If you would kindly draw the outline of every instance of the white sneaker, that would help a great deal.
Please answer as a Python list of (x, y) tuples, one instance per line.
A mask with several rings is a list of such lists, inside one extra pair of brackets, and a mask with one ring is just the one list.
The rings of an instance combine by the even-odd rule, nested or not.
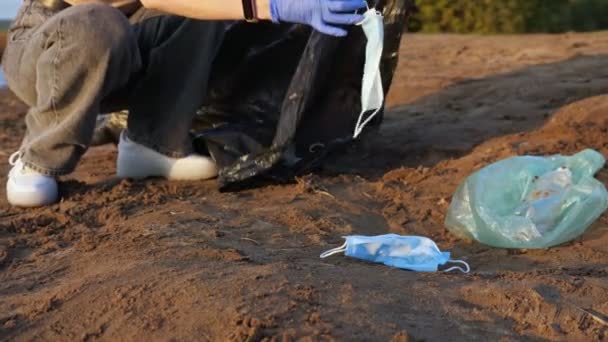
[(193, 154), (183, 158), (173, 158), (166, 156), (151, 149), (128, 139), (123, 131), (118, 146), (117, 173), (118, 178), (123, 178), (140, 179), (150, 177), (163, 177), (170, 180), (201, 180), (210, 179), (216, 177), (218, 173), (217, 167), (215, 163), (211, 158), (200, 155)]
[(38, 207), (52, 204), (57, 202), (58, 198), (58, 184), (54, 177), (44, 175), (28, 168), (21, 162), (19, 151), (10, 157), (9, 162), (13, 167), (9, 173), (6, 187), (7, 191), (7, 200), (11, 205), (21, 207)]

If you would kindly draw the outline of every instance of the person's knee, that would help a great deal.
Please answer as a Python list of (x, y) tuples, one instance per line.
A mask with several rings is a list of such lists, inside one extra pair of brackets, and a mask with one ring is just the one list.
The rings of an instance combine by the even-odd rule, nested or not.
[(135, 44), (135, 36), (131, 26), (127, 18), (118, 10), (108, 5), (96, 3), (91, 3), (70, 7), (59, 14), (60, 18), (59, 33), (62, 39), (67, 40), (72, 44), (76, 44), (77, 48), (81, 50), (83, 54), (102, 55), (130, 48)]

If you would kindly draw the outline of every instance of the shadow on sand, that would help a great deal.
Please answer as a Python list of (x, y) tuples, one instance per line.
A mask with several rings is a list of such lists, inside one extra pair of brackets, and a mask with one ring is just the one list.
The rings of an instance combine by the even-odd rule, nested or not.
[(577, 56), (577, 57), (554, 63), (535, 65), (511, 72), (484, 78), (467, 80), (450, 86), (434, 94), (423, 97), (410, 104), (388, 109), (383, 125), (379, 131), (372, 132), (370, 136), (344, 156), (329, 164), (326, 170), (331, 173), (356, 173), (367, 177), (376, 178), (395, 168), (404, 167), (431, 166), (442, 160), (462, 156), (481, 143), (496, 137), (537, 129), (565, 105), (608, 92), (608, 56), (604, 55)]

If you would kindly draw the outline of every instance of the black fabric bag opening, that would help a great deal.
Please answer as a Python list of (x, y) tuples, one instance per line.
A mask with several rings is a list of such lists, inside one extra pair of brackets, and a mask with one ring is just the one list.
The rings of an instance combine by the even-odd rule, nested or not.
[[(310, 172), (319, 166), (330, 153), (353, 142), (352, 136), (361, 107), (361, 87), (365, 54), (366, 39), (360, 27), (353, 26), (347, 38), (337, 38), (321, 34), (301, 25), (252, 24), (241, 22), (231, 27), (216, 59), (206, 102), (197, 115), (193, 129), (196, 151), (210, 154), (219, 165), (219, 188), (224, 191), (237, 190), (267, 182), (286, 182), (301, 174)], [(409, 0), (383, 0), (374, 6), (383, 13), (385, 24), (385, 37), (381, 71), (385, 93), (389, 90), (398, 61), (400, 42), (413, 6)], [(369, 126), (378, 126), (384, 117), (381, 112)]]

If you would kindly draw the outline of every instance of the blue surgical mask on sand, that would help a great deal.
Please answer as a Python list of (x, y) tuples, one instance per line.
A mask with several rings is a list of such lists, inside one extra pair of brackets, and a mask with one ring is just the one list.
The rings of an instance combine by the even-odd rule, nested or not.
[(347, 256), (368, 261), (385, 264), (385, 265), (418, 272), (438, 272), (439, 266), (451, 263), (458, 263), (464, 265), (464, 269), (458, 266), (444, 270), (444, 272), (459, 270), (465, 273), (470, 273), (470, 266), (464, 261), (450, 259), (450, 252), (442, 252), (433, 241), (425, 237), (411, 236), (402, 236), (394, 234), (377, 236), (349, 236), (345, 238), (346, 242), (343, 246), (333, 249), (322, 254), (320, 258), (325, 258), (343, 252)]

